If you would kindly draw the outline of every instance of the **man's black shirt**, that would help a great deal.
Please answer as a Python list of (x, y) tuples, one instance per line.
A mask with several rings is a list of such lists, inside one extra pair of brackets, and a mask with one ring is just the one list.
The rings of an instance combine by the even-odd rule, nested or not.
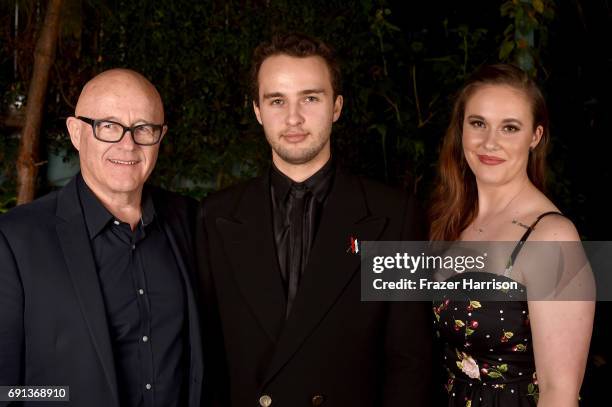
[(299, 183), (293, 181), (281, 172), (273, 164), (270, 173), (274, 235), (279, 265), (287, 299), (287, 306), (286, 315), (288, 316), (302, 276), (306, 267), (314, 240), (323, 208), (332, 185), (335, 169), (331, 158), (321, 169), (304, 181)]
[(152, 199), (145, 189), (142, 199), (142, 217), (136, 229), (132, 231), (130, 225), (115, 218), (100, 202), (79, 175), (78, 180), (78, 189), (104, 301), (114, 356), (121, 405), (129, 407), (144, 406), (186, 406), (187, 372), (186, 298), (185, 290), (178, 266), (164, 231), (156, 214)]

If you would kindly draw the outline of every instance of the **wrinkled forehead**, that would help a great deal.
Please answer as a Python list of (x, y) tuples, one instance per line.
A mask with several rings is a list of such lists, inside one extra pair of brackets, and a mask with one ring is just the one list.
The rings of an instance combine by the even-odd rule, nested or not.
[(99, 119), (104, 118), (113, 118), (130, 122), (138, 120), (159, 123), (164, 121), (163, 105), (159, 94), (152, 84), (145, 79), (138, 76), (124, 73), (102, 74), (88, 82), (83, 89), (79, 98), (76, 108), (76, 115), (88, 116)]

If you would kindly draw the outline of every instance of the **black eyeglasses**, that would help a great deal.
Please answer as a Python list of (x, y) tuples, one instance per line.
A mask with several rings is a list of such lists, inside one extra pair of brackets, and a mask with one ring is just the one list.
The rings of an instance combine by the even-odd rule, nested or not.
[(129, 127), (125, 126), (120, 123), (108, 120), (101, 120), (93, 119), (81, 116), (77, 116), (76, 118), (91, 125), (93, 130), (93, 134), (96, 139), (103, 142), (114, 143), (120, 142), (123, 138), (125, 134), (129, 131), (135, 144), (145, 146), (149, 146), (157, 144), (161, 140), (164, 124), (150, 124), (148, 123)]

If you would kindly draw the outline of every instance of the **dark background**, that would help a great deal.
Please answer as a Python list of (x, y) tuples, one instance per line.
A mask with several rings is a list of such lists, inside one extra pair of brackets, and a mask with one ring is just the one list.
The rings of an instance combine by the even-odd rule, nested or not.
[[(128, 67), (144, 73), (159, 89), (165, 103), (169, 134), (164, 140), (152, 182), (198, 197), (265, 170), (270, 153), (248, 99), (248, 71), (252, 48), (278, 30), (299, 30), (325, 39), (337, 49), (343, 66), (345, 107), (333, 135), (333, 154), (353, 171), (413, 190), (425, 203), (432, 185), (439, 144), (447, 123), (452, 97), (468, 74), (483, 63), (514, 62), (529, 70), (542, 86), (550, 107), (552, 143), (549, 159), (548, 195), (575, 224), (585, 240), (610, 240), (609, 190), (612, 147), (612, 99), (610, 95), (612, 67), (611, 2), (607, 0), (421, 1), (291, 1), (89, 0), (65, 0), (56, 59), (52, 68), (41, 134), (41, 160), (49, 161), (40, 167), (39, 196), (62, 184), (74, 168), (74, 153), (65, 130), (65, 117), (72, 114), (81, 86), (98, 72), (113, 67)], [(37, 36), (44, 18), (45, 0), (0, 0), (0, 213), (15, 205), (15, 162)], [(602, 405), (611, 377), (610, 361), (609, 303), (599, 303), (594, 337), (582, 397), (585, 405)]]

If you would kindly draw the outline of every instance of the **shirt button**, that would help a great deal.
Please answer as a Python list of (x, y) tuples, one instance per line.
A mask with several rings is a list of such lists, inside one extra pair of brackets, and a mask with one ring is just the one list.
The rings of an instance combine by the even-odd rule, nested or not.
[(152, 386), (150, 385), (152, 384), (147, 383), (145, 386), (146, 389), (149, 390), (150, 390)]
[(120, 225), (120, 222), (117, 220), (116, 219), (113, 223), (116, 225)]
[(147, 342), (149, 340), (148, 336), (143, 336), (142, 339), (143, 342)]
[(262, 395), (259, 399), (259, 403), (261, 407), (267, 407), (271, 406), (272, 402), (272, 400), (270, 396), (268, 395)]
[(143, 289), (139, 289), (138, 292), (140, 295), (144, 295), (144, 290)]
[(131, 247), (133, 251), (134, 250), (136, 249), (136, 245), (134, 244), (133, 243)]
[(311, 398), (312, 406), (320, 406), (324, 403), (325, 399), (324, 396), (320, 395), (316, 395)]

